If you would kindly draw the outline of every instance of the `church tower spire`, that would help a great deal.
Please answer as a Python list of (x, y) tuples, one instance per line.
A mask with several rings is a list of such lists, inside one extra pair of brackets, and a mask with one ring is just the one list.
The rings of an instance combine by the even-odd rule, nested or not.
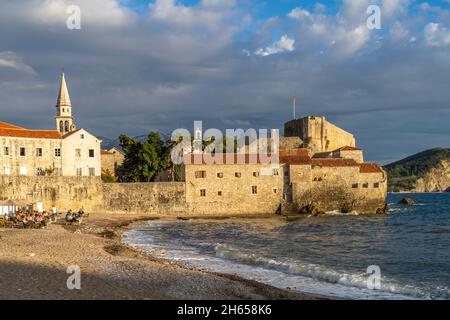
[(65, 78), (64, 72), (62, 72), (61, 77), (59, 93), (56, 106), (57, 110), (56, 115), (56, 127), (59, 132), (64, 135), (72, 131), (77, 130), (73, 122), (72, 113), (72, 107), (68, 90)]

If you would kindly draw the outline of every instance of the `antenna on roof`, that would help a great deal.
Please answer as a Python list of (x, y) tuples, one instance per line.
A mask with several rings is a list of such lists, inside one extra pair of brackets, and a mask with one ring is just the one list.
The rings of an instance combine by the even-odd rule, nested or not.
[(296, 102), (297, 98), (296, 96), (292, 96), (292, 100), (293, 112), (293, 118), (295, 121), (296, 117)]

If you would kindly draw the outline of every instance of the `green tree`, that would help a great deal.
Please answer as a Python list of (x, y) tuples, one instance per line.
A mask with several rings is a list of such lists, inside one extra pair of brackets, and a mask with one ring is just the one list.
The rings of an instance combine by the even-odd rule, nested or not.
[(156, 176), (171, 166), (170, 155), (170, 145), (162, 140), (157, 132), (151, 132), (145, 140), (141, 142), (124, 135), (119, 136), (119, 142), (124, 152), (125, 156), (123, 164), (119, 169), (119, 180), (125, 182), (147, 182), (154, 181)]

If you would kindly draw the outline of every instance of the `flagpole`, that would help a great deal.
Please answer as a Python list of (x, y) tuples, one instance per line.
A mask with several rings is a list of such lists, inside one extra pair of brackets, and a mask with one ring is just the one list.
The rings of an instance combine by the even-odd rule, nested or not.
[(296, 96), (294, 96), (292, 97), (293, 109), (293, 118), (295, 121), (296, 117)]

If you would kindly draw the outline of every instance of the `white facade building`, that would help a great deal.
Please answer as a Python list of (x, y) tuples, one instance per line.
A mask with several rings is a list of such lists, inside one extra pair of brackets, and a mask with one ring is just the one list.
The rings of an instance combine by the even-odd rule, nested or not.
[(23, 176), (49, 176), (53, 175), (72, 176), (101, 176), (101, 162), (100, 149), (101, 141), (84, 129), (76, 129), (72, 115), (72, 107), (65, 79), (64, 72), (61, 77), (61, 83), (56, 108), (56, 130), (31, 130), (0, 121), (0, 175)]

